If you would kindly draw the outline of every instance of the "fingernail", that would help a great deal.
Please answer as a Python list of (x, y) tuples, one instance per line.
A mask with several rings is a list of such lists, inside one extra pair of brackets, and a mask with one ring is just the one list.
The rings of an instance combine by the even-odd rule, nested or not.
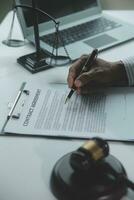
[(75, 83), (76, 87), (81, 87), (82, 86), (82, 82), (80, 80), (76, 80)]

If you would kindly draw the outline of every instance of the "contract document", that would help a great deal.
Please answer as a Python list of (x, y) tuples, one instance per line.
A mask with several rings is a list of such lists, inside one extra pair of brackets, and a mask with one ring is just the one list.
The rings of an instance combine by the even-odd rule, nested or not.
[(133, 140), (134, 138), (134, 88), (109, 88), (106, 90), (101, 90), (95, 94), (87, 95), (83, 96), (79, 95), (75, 92), (69, 101), (65, 105), (65, 99), (68, 94), (69, 90), (66, 85), (47, 85), (43, 86), (35, 84), (36, 85), (27, 83), (13, 111), (12, 115), (8, 121), (4, 129), (4, 133), (15, 134), (33, 135), (37, 135), (52, 137), (60, 137), (88, 139), (88, 138), (97, 136), (102, 137), (109, 140)]

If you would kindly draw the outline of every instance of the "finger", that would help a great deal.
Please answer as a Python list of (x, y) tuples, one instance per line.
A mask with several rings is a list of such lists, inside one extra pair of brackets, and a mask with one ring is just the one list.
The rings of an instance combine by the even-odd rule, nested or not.
[(70, 88), (72, 88), (74, 83), (74, 81), (78, 76), (80, 73), (82, 69), (82, 68), (87, 56), (86, 55), (82, 55), (84, 56), (80, 56), (82, 57), (79, 59), (70, 67), (68, 76), (67, 81)]
[(99, 93), (103, 91), (105, 89), (100, 86), (99, 88), (99, 86), (97, 87), (98, 86), (94, 87), (87, 87), (89, 86), (85, 87), (85, 86), (81, 88), (79, 88), (77, 89), (77, 93), (80, 95), (91, 95)]
[(97, 68), (93, 69), (92, 69), (88, 72), (82, 74), (78, 77), (77, 78), (74, 83), (74, 84), (77, 88), (82, 87), (87, 84), (94, 81), (94, 82), (101, 81), (99, 80), (103, 78), (102, 74), (103, 76), (103, 70), (101, 70)]

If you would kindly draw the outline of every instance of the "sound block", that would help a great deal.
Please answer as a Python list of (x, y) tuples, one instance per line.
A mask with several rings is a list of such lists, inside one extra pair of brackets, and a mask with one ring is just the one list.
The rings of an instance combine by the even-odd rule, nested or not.
[(52, 173), (50, 182), (51, 186), (51, 189), (53, 193), (58, 200), (119, 200), (125, 195), (127, 191), (127, 187), (124, 181), (120, 179), (120, 175), (125, 175), (126, 177), (126, 173), (125, 170), (121, 164), (114, 156), (110, 155), (101, 161), (91, 170), (85, 173), (86, 172), (78, 171), (74, 171), (70, 165), (70, 157), (71, 153), (69, 153), (61, 158), (55, 165)]

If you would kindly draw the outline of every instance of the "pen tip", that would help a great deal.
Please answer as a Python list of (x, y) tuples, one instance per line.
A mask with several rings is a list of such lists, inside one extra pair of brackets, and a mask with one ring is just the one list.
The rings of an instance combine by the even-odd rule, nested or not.
[(68, 96), (65, 100), (65, 104), (66, 104), (68, 100)]

